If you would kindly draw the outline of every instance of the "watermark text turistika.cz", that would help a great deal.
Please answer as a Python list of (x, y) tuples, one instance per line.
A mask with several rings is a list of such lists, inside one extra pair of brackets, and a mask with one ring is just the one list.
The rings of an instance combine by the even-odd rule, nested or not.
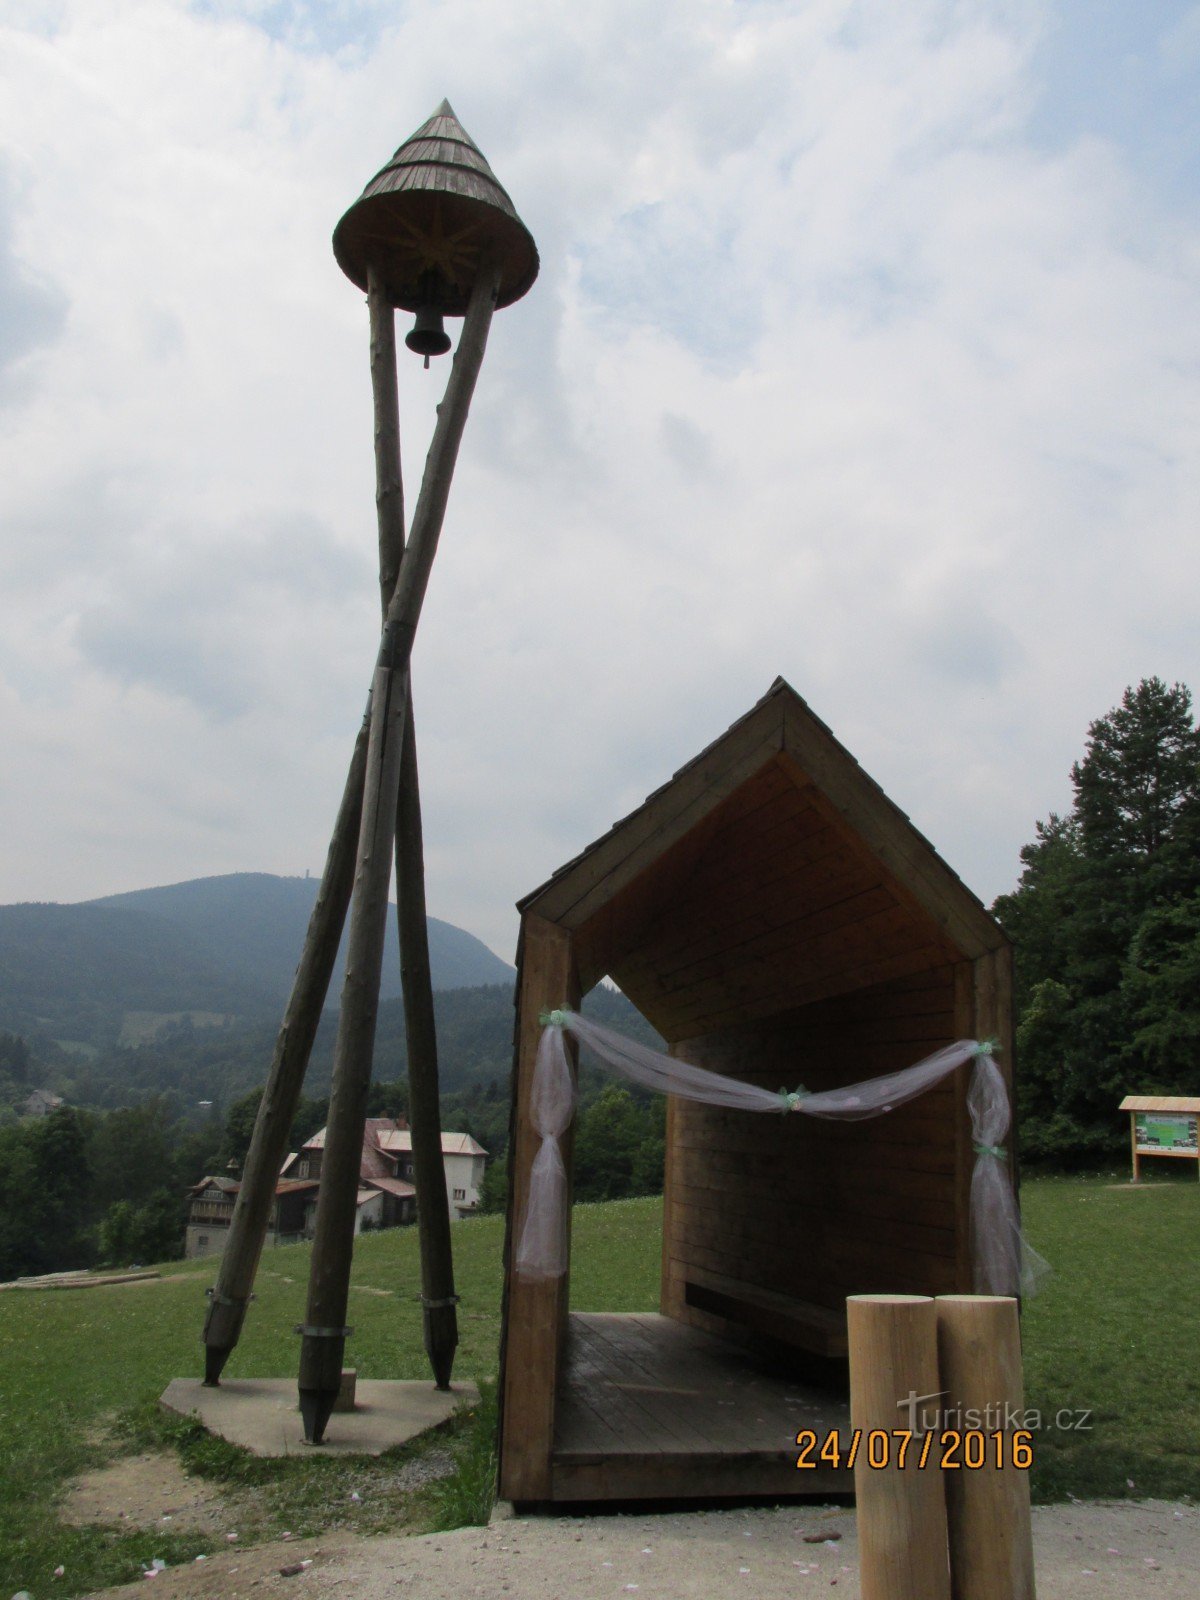
[(906, 1416), (908, 1430), (918, 1436), (926, 1432), (969, 1431), (992, 1432), (996, 1430), (1013, 1431), (1090, 1431), (1092, 1410), (1083, 1408), (1065, 1408), (1045, 1413), (1036, 1408), (1027, 1408), (1008, 1402), (989, 1403), (982, 1408), (938, 1405), (948, 1391), (919, 1394), (911, 1390), (906, 1397), (897, 1401), (897, 1410)]

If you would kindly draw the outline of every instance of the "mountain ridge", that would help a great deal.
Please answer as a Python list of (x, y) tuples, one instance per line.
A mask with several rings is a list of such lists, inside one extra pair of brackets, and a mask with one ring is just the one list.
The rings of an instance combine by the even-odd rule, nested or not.
[[(188, 880), (71, 903), (31, 902), (0, 906), (0, 1028), (104, 1046), (118, 1037), (124, 1012), (203, 1013), (247, 1019), (277, 1017), (288, 995), (320, 881), (310, 878), (287, 878), (267, 873), (235, 873)], [(433, 985), (436, 990), (513, 983), (516, 971), (468, 931), (431, 916), (428, 920)], [(400, 993), (398, 944), (394, 913), (388, 920), (381, 999), (387, 1001)], [(344, 938), (326, 1006), (336, 1008), (346, 950)]]

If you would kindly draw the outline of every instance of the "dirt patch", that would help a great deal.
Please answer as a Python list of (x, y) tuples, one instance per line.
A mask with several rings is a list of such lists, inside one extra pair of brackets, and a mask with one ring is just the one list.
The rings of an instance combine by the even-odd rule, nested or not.
[[(234, 1549), (158, 1573), (153, 1580), (153, 1594), (160, 1600), (261, 1600), (266, 1595), (296, 1596), (296, 1600), (308, 1600), (313, 1577), (337, 1560), (344, 1560), (355, 1543), (364, 1542), (349, 1539), (331, 1544), (324, 1540), (300, 1539), (293, 1541), (272, 1543), (245, 1550)], [(104, 1590), (82, 1600), (120, 1600), (124, 1597), (145, 1597), (149, 1586), (143, 1581)], [(301, 1567), (301, 1571), (284, 1574), (281, 1569)]]
[(173, 1453), (149, 1452), (120, 1459), (108, 1466), (85, 1473), (73, 1482), (59, 1511), (62, 1521), (75, 1527), (99, 1522), (141, 1529), (159, 1528), (176, 1532), (222, 1533), (237, 1527), (239, 1498), (207, 1481), (185, 1474)]

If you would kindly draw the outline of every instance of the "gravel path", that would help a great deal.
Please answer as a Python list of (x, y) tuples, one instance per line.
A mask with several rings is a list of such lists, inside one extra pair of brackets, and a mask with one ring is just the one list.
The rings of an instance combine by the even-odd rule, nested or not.
[[(713, 1600), (739, 1595), (748, 1600), (795, 1600), (835, 1588), (845, 1600), (859, 1600), (858, 1555), (853, 1510), (794, 1508), (568, 1518), (498, 1518), (488, 1527), (409, 1538), (343, 1539), (323, 1546), (307, 1541), (224, 1554), (196, 1566), (162, 1573), (153, 1581), (158, 1600), (260, 1600), (277, 1591), (301, 1600), (489, 1600), (505, 1595), (531, 1600)], [(1160, 1502), (1035, 1507), (1034, 1534), (1039, 1600), (1195, 1600), (1200, 1593), (1200, 1508)], [(107, 1599), (147, 1592), (144, 1584), (107, 1592)], [(302, 1571), (284, 1577), (279, 1567), (309, 1561)]]

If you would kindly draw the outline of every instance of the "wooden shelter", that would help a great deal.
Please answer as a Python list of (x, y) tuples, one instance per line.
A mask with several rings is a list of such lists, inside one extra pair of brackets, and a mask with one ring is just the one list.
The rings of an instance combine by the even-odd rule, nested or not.
[(968, 1202), (974, 1155), (965, 1100), (967, 1069), (895, 1112), (858, 1123), (769, 1116), (668, 1100), (660, 1310), (658, 1316), (568, 1315), (568, 1278), (535, 1281), (516, 1274), (513, 1258), (539, 1138), (531, 1122), (530, 1094), (541, 1010), (571, 1004), (609, 974), (681, 1058), (768, 1087), (827, 1089), (903, 1068), (958, 1038), (996, 1036), (1004, 1072), (1012, 1070), (1010, 946), (992, 917), (790, 687), (779, 678), (760, 702), (636, 810), (521, 902), (505, 1303), (502, 1344), (500, 1494), (521, 1502), (850, 1491), (849, 1475), (825, 1462), (798, 1473), (794, 1434), (844, 1425), (845, 1296), (865, 1292), (947, 1293), (973, 1288)]

